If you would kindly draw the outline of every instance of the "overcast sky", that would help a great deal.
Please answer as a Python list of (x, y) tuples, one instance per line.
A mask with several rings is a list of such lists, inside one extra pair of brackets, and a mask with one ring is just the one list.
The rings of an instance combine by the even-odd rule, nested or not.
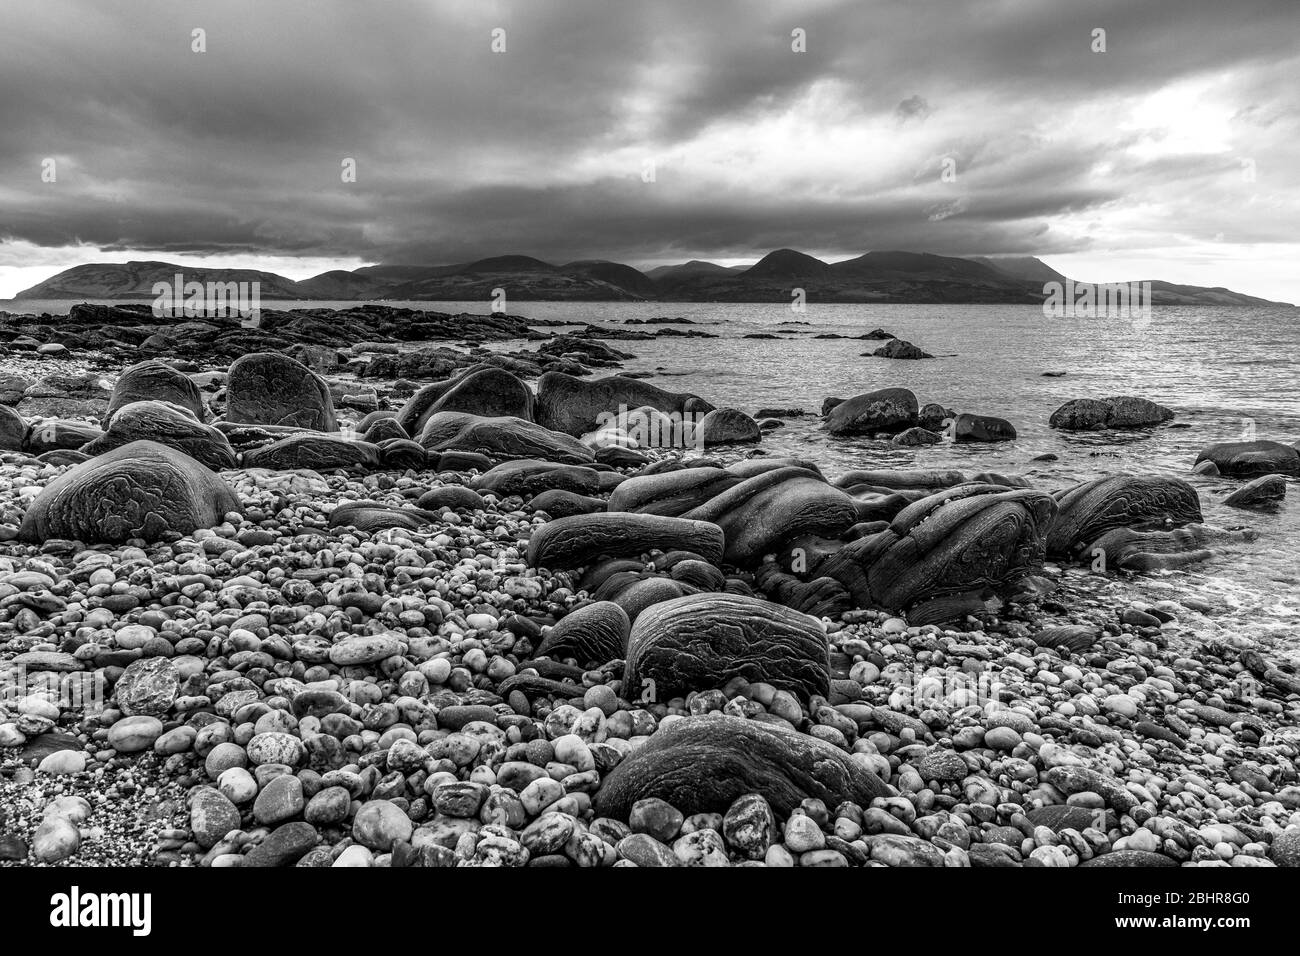
[[(444, 263), (522, 252), (557, 262), (599, 256), (645, 266), (696, 258), (738, 263), (787, 246), (832, 259), (891, 248), (961, 255), (1033, 254), (1083, 281), (1165, 278), (1300, 302), (1300, 0), (576, 0), (383, 0), (224, 0), (3, 0), (0, 40), (0, 297), (77, 263), (147, 258), (264, 268), (297, 278), (373, 262)], [(356, 160), (356, 182), (342, 182), (342, 162)], [(806, 31), (806, 53), (792, 50), (794, 30)], [(206, 52), (193, 52), (195, 28), (206, 32)], [(55, 183), (41, 181), (46, 159), (54, 159)], [(1095, 29), (1104, 29), (1106, 52), (1093, 52)], [(497, 28), (504, 30), (505, 52), (491, 49)]]

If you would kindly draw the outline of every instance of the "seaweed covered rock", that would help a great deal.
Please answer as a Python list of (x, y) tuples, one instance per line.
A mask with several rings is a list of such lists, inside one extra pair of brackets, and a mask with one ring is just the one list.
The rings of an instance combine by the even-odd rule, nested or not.
[(858, 520), (856, 506), (848, 495), (827, 483), (821, 476), (796, 466), (784, 466), (755, 474), (684, 514), (685, 519), (712, 522), (722, 528), (726, 543), (724, 558), (731, 563), (743, 567), (761, 561), (764, 555), (777, 549), (790, 539), (801, 534), (840, 535)]
[(807, 798), (819, 799), (829, 808), (846, 801), (865, 807), (886, 793), (885, 785), (874, 773), (862, 767), (841, 750), (817, 738), (736, 717), (719, 714), (681, 718), (662, 728), (614, 769), (595, 796), (598, 815), (626, 821), (636, 801), (658, 796), (686, 815), (711, 812), (725, 813), (738, 798), (754, 792), (763, 796), (779, 816), (787, 816)]
[(228, 371), (226, 421), (233, 423), (287, 426), (329, 432), (337, 431), (332, 397), (327, 382), (306, 366), (283, 353), (259, 352), (244, 355), (232, 363)]
[(837, 404), (830, 410), (826, 420), (826, 429), (831, 435), (838, 436), (871, 435), (877, 433), (898, 433), (918, 424), (919, 407), (915, 394), (908, 389), (895, 387), (883, 389), (856, 396)]
[(624, 677), (625, 692), (635, 699), (648, 687), (653, 688), (655, 700), (665, 700), (694, 691), (721, 688), (737, 676), (751, 682), (766, 682), (808, 701), (812, 696), (828, 696), (830, 677), (827, 635), (818, 619), (762, 599), (728, 594), (700, 593), (654, 604), (637, 618), (629, 639)]
[(690, 399), (698, 399), (691, 407), (707, 412), (709, 408), (701, 407), (697, 395), (670, 392), (640, 380), (616, 375), (598, 379), (586, 380), (560, 372), (547, 372), (539, 378), (536, 405), (536, 420), (545, 427), (574, 436), (580, 436), (597, 428), (624, 409), (635, 409), (646, 405), (665, 413), (684, 413)]
[(246, 468), (265, 468), (273, 470), (291, 470), (302, 469), (319, 470), (373, 468), (380, 464), (380, 448), (366, 442), (352, 441), (339, 437), (323, 434), (298, 433), (244, 453), (243, 464)]
[(534, 417), (534, 397), (527, 385), (510, 372), (492, 365), (478, 364), (455, 376), (424, 386), (413, 394), (395, 416), (408, 435), (418, 435), (432, 415), (445, 411), (461, 412), (486, 417), (511, 417), (532, 421)]
[(106, 432), (83, 445), (80, 450), (92, 456), (135, 441), (145, 440), (175, 448), (215, 470), (234, 468), (236, 460), (235, 453), (225, 434), (214, 427), (201, 422), (189, 408), (161, 400), (143, 400), (119, 406), (108, 418)]
[(707, 522), (652, 515), (605, 513), (572, 516), (551, 521), (534, 531), (528, 545), (527, 559), (530, 566), (561, 570), (584, 566), (604, 557), (634, 557), (653, 549), (693, 551), (712, 563), (717, 563), (722, 556), (724, 542), (722, 528)]
[(819, 576), (831, 576), (842, 583), (861, 607), (877, 606), (899, 612), (937, 601), (937, 607), (955, 613), (967, 605), (960, 598), (1014, 594), (1027, 576), (1041, 568), (1048, 531), (1057, 508), (1050, 494), (1027, 489), (1008, 490), (999, 486), (966, 484), (918, 500), (901, 511), (884, 531), (852, 541), (819, 562), (814, 572)]
[(1175, 477), (1115, 475), (1086, 482), (1057, 495), (1058, 512), (1047, 537), (1047, 554), (1078, 557), (1099, 537), (1109, 531), (1122, 527), (1134, 530), (1161, 530), (1203, 520), (1196, 490), (1186, 482)]
[(76, 539), (90, 543), (118, 543), (133, 538), (155, 541), (170, 533), (185, 534), (220, 523), (227, 513), (241, 511), (241, 502), (227, 483), (205, 466), (176, 449), (148, 441), (137, 441), (113, 450), (74, 467), (50, 483), (29, 505), (18, 535), (25, 541), (42, 542), (50, 538)]
[(1142, 428), (1157, 425), (1174, 418), (1174, 412), (1170, 409), (1145, 399), (1129, 396), (1118, 396), (1099, 399), (1077, 399), (1067, 402), (1055, 410), (1049, 418), (1049, 427), (1068, 431)]
[(627, 614), (619, 604), (608, 601), (597, 601), (578, 608), (559, 620), (543, 637), (535, 652), (535, 656), (561, 656), (572, 657), (585, 664), (599, 666), (613, 660), (625, 658), (631, 624)]
[(158, 360), (148, 360), (131, 366), (124, 370), (113, 387), (103, 421), (105, 429), (115, 413), (120, 409), (135, 402), (148, 401), (166, 402), (189, 410), (200, 423), (207, 417), (207, 411), (198, 386), (191, 378), (170, 365)]
[(1295, 447), (1274, 441), (1258, 440), (1214, 444), (1202, 449), (1195, 462), (1211, 461), (1218, 468), (1220, 475), (1250, 478), (1272, 474), (1300, 477), (1300, 451)]
[(418, 440), (430, 452), (460, 451), (481, 452), (493, 460), (534, 459), (563, 464), (589, 464), (595, 459), (592, 451), (571, 436), (516, 417), (485, 417), (459, 412), (437, 412), (427, 419)]

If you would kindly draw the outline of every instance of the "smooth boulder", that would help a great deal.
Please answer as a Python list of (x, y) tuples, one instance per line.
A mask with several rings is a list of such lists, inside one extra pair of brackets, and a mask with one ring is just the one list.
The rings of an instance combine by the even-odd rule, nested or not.
[(229, 485), (208, 468), (178, 450), (149, 441), (135, 441), (77, 465), (50, 483), (29, 505), (18, 534), (24, 541), (42, 542), (53, 537), (99, 543), (119, 543), (135, 537), (153, 542), (171, 533), (186, 534), (221, 523), (227, 513), (242, 511), (240, 500)]
[(721, 593), (692, 594), (654, 604), (637, 617), (629, 639), (623, 681), (624, 692), (636, 700), (649, 688), (658, 702), (695, 691), (721, 688), (735, 678), (768, 683), (807, 702), (814, 696), (828, 696), (830, 681), (827, 636), (818, 619), (759, 598)]
[(483, 453), (493, 460), (534, 459), (563, 464), (588, 464), (595, 460), (592, 451), (570, 435), (518, 418), (506, 416), (486, 417), (459, 412), (437, 412), (427, 419), (417, 441), (429, 452), (463, 451)]
[(1202, 450), (1196, 460), (1198, 464), (1205, 461), (1212, 462), (1218, 469), (1220, 474), (1231, 477), (1251, 478), (1271, 474), (1300, 477), (1300, 452), (1296, 447), (1268, 440), (1216, 443)]
[(307, 366), (286, 355), (270, 352), (246, 354), (231, 364), (228, 371), (226, 421), (245, 424), (287, 426), (325, 432), (338, 431), (331, 392), (327, 383)]
[(108, 416), (106, 432), (81, 446), (80, 450), (92, 457), (134, 441), (146, 440), (176, 448), (214, 470), (233, 468), (236, 462), (235, 452), (225, 434), (214, 427), (201, 422), (189, 408), (161, 400), (144, 400), (122, 405)]
[(1068, 431), (1145, 428), (1161, 424), (1174, 418), (1174, 412), (1170, 409), (1145, 399), (1129, 396), (1118, 396), (1099, 399), (1077, 399), (1067, 402), (1055, 410), (1049, 418), (1049, 427)]
[(156, 360), (148, 360), (131, 366), (124, 370), (113, 387), (103, 421), (105, 429), (117, 410), (136, 402), (147, 401), (158, 401), (170, 403), (190, 411), (198, 421), (203, 421), (208, 413), (198, 386), (189, 376), (164, 362)]
[(887, 388), (856, 396), (839, 403), (830, 410), (826, 420), (826, 429), (831, 435), (838, 436), (871, 435), (877, 433), (897, 433), (917, 425), (919, 408), (915, 394), (905, 388)]
[(1118, 528), (1126, 528), (1137, 531), (1164, 530), (1203, 520), (1197, 493), (1191, 485), (1177, 477), (1114, 475), (1086, 482), (1057, 495), (1057, 514), (1047, 537), (1047, 554), (1080, 557), (1085, 549), (1105, 533)]
[(573, 516), (550, 521), (534, 531), (528, 543), (527, 560), (532, 567), (543, 567), (553, 570), (565, 570), (587, 565), (600, 558), (615, 557), (635, 557), (651, 550), (690, 550), (713, 564), (721, 560), (724, 542), (722, 529), (713, 523), (652, 515), (605, 513)]
[(761, 794), (779, 816), (787, 816), (807, 798), (820, 800), (829, 808), (846, 801), (865, 807), (887, 792), (881, 779), (832, 745), (814, 737), (737, 717), (718, 714), (680, 718), (663, 727), (609, 773), (595, 797), (596, 814), (626, 821), (636, 801), (652, 797), (661, 798), (685, 815), (726, 812), (739, 797), (752, 793)]

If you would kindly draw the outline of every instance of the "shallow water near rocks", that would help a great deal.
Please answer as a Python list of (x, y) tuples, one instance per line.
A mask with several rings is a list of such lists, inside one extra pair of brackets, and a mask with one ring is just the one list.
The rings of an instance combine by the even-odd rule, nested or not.
[[(1124, 472), (1173, 474), (1187, 479), (1198, 491), (1207, 525), (1256, 530), (1256, 541), (1215, 545), (1223, 552), (1205, 564), (1159, 575), (1083, 576), (1084, 587), (1109, 604), (1196, 597), (1214, 606), (1207, 618), (1189, 612), (1178, 630), (1199, 638), (1239, 633), (1269, 646), (1279, 655), (1300, 661), (1300, 505), (1292, 499), (1270, 514), (1226, 508), (1220, 503), (1241, 482), (1193, 476), (1189, 468), (1204, 445), (1250, 437), (1293, 442), (1300, 438), (1299, 371), (1294, 357), (1300, 350), (1300, 310), (1156, 306), (1149, 318), (1045, 318), (1038, 306), (809, 304), (801, 314), (783, 304), (510, 302), (509, 311), (535, 320), (625, 328), (627, 320), (670, 317), (691, 323), (629, 326), (636, 331), (695, 329), (718, 337), (611, 341), (609, 345), (634, 354), (625, 371), (653, 373), (648, 379), (667, 389), (695, 392), (713, 402), (753, 413), (762, 408), (802, 408), (808, 413), (763, 436), (765, 454), (811, 457), (830, 476), (865, 467), (926, 467), (1022, 474), (1042, 489), (1054, 490), (1103, 475)], [(825, 396), (845, 397), (887, 386), (907, 386), (924, 402), (1004, 418), (1016, 425), (1018, 439), (1007, 443), (897, 448), (885, 442), (827, 437), (817, 413)], [(1050, 412), (1069, 399), (1125, 394), (1145, 397), (1175, 410), (1173, 424), (1135, 432), (1065, 433), (1047, 428)], [(817, 334), (859, 335), (880, 327), (936, 356), (933, 360), (901, 361), (862, 356), (883, 344), (876, 340), (814, 338)], [(454, 313), (487, 311), (484, 302), (386, 302), (390, 305)], [(4, 310), (66, 313), (72, 302), (0, 302)], [(354, 302), (273, 302), (268, 308), (349, 308)], [(505, 351), (535, 346), (515, 340), (491, 345)], [(1059, 456), (1053, 463), (1032, 461), (1045, 453)], [(775, 339), (744, 338), (755, 333), (777, 335)]]

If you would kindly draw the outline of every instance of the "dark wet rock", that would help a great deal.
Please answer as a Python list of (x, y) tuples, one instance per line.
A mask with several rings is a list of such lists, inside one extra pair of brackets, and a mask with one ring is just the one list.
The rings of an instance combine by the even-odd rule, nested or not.
[(444, 451), (429, 454), (429, 467), (439, 472), (467, 473), (472, 471), (485, 472), (493, 466), (494, 462), (486, 455), (478, 452), (462, 451)]
[(928, 403), (920, 408), (917, 421), (918, 426), (933, 432), (942, 432), (947, 422), (955, 417), (954, 411), (936, 403)]
[(124, 370), (112, 390), (103, 422), (105, 429), (116, 411), (135, 402), (154, 401), (169, 403), (188, 410), (200, 422), (206, 418), (207, 411), (197, 384), (186, 375), (172, 366), (161, 361), (148, 360), (131, 366)]
[(714, 564), (721, 560), (723, 547), (723, 532), (717, 525), (706, 522), (642, 514), (609, 513), (574, 516), (551, 521), (534, 531), (528, 545), (527, 559), (530, 566), (561, 570), (587, 565), (601, 557), (634, 557), (651, 550), (691, 550)]
[(660, 797), (686, 815), (709, 812), (725, 813), (739, 797), (752, 793), (761, 794), (778, 815), (787, 816), (807, 798), (817, 798), (830, 807), (846, 801), (865, 806), (886, 791), (878, 776), (852, 762), (842, 750), (816, 738), (737, 717), (712, 715), (682, 718), (663, 727), (614, 769), (596, 795), (597, 814), (625, 821), (638, 799)]
[(1249, 509), (1265, 509), (1274, 507), (1286, 497), (1286, 479), (1280, 475), (1270, 474), (1252, 480), (1226, 498), (1223, 503), (1228, 506)]
[(1119, 528), (1134, 530), (1161, 530), (1203, 520), (1196, 490), (1186, 482), (1174, 477), (1115, 475), (1086, 482), (1057, 495), (1058, 512), (1047, 537), (1048, 554), (1078, 557), (1097, 539), (1107, 532)]
[(226, 420), (230, 422), (264, 425), (283, 425), (328, 432), (337, 431), (337, 426), (330, 389), (322, 378), (306, 366), (286, 355), (269, 352), (256, 352), (237, 359), (228, 369)]
[(534, 419), (534, 397), (527, 385), (508, 371), (489, 365), (477, 365), (454, 377), (422, 387), (411, 397), (397, 414), (396, 419), (409, 435), (419, 435), (430, 416), (444, 411), (461, 412), (484, 417), (511, 417), (530, 421)]
[(244, 453), (242, 463), (245, 468), (265, 468), (273, 470), (293, 470), (308, 469), (317, 471), (337, 469), (357, 469), (376, 468), (380, 463), (379, 447), (362, 441), (351, 441), (344, 438), (326, 434), (299, 433)]
[(868, 435), (879, 433), (898, 433), (916, 425), (919, 411), (916, 397), (910, 390), (903, 388), (887, 388), (853, 397), (836, 405), (830, 410), (826, 420), (827, 431), (834, 436)]
[(574, 436), (580, 436), (600, 426), (610, 417), (617, 416), (621, 410), (649, 406), (666, 413), (686, 412), (688, 400), (699, 397), (686, 393), (670, 392), (640, 380), (621, 376), (610, 376), (598, 379), (586, 380), (559, 372), (546, 372), (538, 381), (536, 405), (536, 419), (542, 426)]
[(834, 481), (835, 486), (855, 493), (865, 485), (873, 489), (895, 491), (910, 491), (914, 490), (935, 491), (950, 488), (968, 481), (967, 476), (960, 471), (925, 469), (903, 470), (874, 469), (850, 471)]
[(595, 459), (597, 463), (620, 468), (640, 468), (649, 463), (650, 459), (645, 455), (633, 449), (613, 445), (601, 447), (595, 450)]
[(885, 345), (870, 353), (871, 356), (903, 360), (913, 360), (930, 359), (934, 357), (913, 344), (904, 340), (893, 338)]
[(755, 583), (769, 598), (785, 606), (817, 618), (826, 617), (835, 618), (854, 607), (852, 599), (841, 583), (830, 577), (820, 577), (805, 581), (791, 574), (784, 573), (776, 563), (764, 563), (755, 574)]
[(761, 430), (755, 420), (743, 412), (733, 408), (721, 408), (708, 412), (699, 422), (692, 433), (692, 439), (697, 446), (708, 447), (721, 444), (750, 443), (759, 441), (761, 437)]
[(941, 435), (921, 427), (913, 427), (900, 432), (891, 439), (891, 443), (903, 447), (917, 447), (939, 443), (943, 439)]
[(492, 493), (502, 498), (512, 495), (525, 497), (554, 489), (586, 495), (599, 491), (600, 477), (598, 472), (586, 466), (560, 464), (532, 459), (519, 459), (497, 465), (479, 477), (474, 484), (475, 489), (482, 493)]
[(449, 485), (431, 489), (420, 496), (416, 503), (419, 508), (431, 511), (438, 511), (444, 508), (449, 508), (454, 511), (468, 511), (479, 510), (485, 507), (485, 503), (481, 495), (469, 488), (458, 485)]
[(282, 867), (294, 864), (316, 845), (320, 838), (316, 828), (305, 822), (298, 821), (282, 824), (269, 834), (243, 858), (243, 867)]
[(1084, 625), (1063, 625), (1041, 629), (1032, 635), (1033, 640), (1042, 647), (1048, 647), (1071, 653), (1081, 653), (1099, 642), (1100, 636), (1097, 628)]
[(645, 610), (661, 603), (696, 593), (696, 588), (665, 575), (642, 571), (638, 572), (621, 571), (607, 577), (592, 595), (597, 601), (609, 601), (619, 605), (633, 624)]
[(628, 643), (624, 681), (625, 692), (636, 698), (648, 686), (660, 701), (694, 691), (720, 688), (738, 676), (752, 682), (766, 682), (808, 701), (813, 696), (828, 696), (830, 679), (827, 637), (818, 619), (760, 599), (713, 593), (686, 596), (653, 605), (637, 618)]
[(389, 438), (377, 443), (380, 459), (380, 467), (385, 470), (423, 470), (428, 462), (428, 454), (422, 445), (410, 439), (398, 438)]
[(23, 450), (28, 428), (27, 423), (23, 417), (11, 408), (5, 405), (0, 405), (0, 450), (15, 451)]
[(399, 508), (373, 501), (342, 502), (330, 514), (329, 527), (351, 526), (367, 533), (395, 528), (413, 530), (428, 525), (438, 520), (438, 515), (416, 508)]
[(39, 461), (57, 466), (76, 464), (89, 460), (91, 456), (77, 450), (66, 449), (57, 449), (41, 453), (38, 457)]
[(49, 420), (32, 424), (28, 430), (24, 447), (25, 452), (38, 456), (54, 450), (79, 450), (83, 446), (100, 438), (104, 433), (100, 428), (87, 422), (56, 420)]
[(544, 512), (552, 518), (558, 518), (602, 512), (606, 511), (606, 501), (600, 498), (583, 495), (568, 491), (556, 489), (551, 489), (537, 494), (528, 501), (528, 507), (536, 511)]
[(1295, 447), (1273, 441), (1260, 440), (1214, 444), (1202, 450), (1196, 460), (1198, 464), (1205, 461), (1212, 462), (1222, 475), (1248, 478), (1273, 474), (1300, 478), (1300, 452)]
[(229, 485), (203, 465), (173, 448), (140, 440), (115, 449), (71, 469), (47, 485), (28, 508), (19, 533), (23, 540), (41, 542), (53, 537), (95, 542), (115, 543), (138, 537), (151, 542), (171, 533), (185, 534), (220, 523), (226, 513), (243, 511), (239, 500)]
[(685, 468), (674, 471), (635, 476), (620, 484), (611, 494), (607, 509), (612, 512), (624, 511), (678, 517), (742, 482), (743, 478), (730, 470), (719, 468)]
[(953, 437), (955, 442), (998, 442), (1015, 440), (1017, 436), (1016, 428), (1009, 422), (1000, 418), (968, 414), (961, 414), (955, 419)]
[(364, 419), (357, 427), (358, 434), (365, 440), (375, 444), (392, 439), (409, 439), (410, 435), (395, 417), (380, 417), (367, 423)]
[(913, 502), (895, 517), (886, 531), (854, 541), (822, 560), (814, 572), (841, 581), (861, 607), (875, 606), (900, 611), (933, 601), (987, 594), (1015, 595), (1025, 578), (1041, 569), (1046, 535), (1056, 511), (1055, 501), (1047, 494), (1031, 490), (1007, 490), (996, 486), (965, 484)]
[(428, 417), (418, 440), (429, 452), (462, 451), (479, 451), (496, 460), (519, 459), (534, 459), (563, 464), (586, 464), (595, 460), (592, 451), (569, 435), (518, 418), (508, 417), (482, 417), (460, 412), (440, 412)]
[(177, 449), (214, 470), (234, 468), (236, 460), (235, 453), (226, 436), (214, 427), (203, 423), (187, 408), (164, 401), (144, 400), (119, 406), (108, 419), (107, 432), (82, 446), (81, 451), (93, 456), (135, 441), (150, 441)]
[(1173, 419), (1174, 411), (1145, 399), (1128, 396), (1117, 396), (1100, 399), (1077, 399), (1069, 401), (1054, 411), (1049, 419), (1049, 427), (1067, 431), (1140, 428), (1154, 426)]
[(607, 601), (598, 601), (583, 606), (569, 613), (547, 632), (535, 652), (535, 656), (572, 657), (584, 663), (599, 666), (613, 660), (625, 658), (631, 625), (627, 614), (619, 604)]
[(1151, 571), (1177, 568), (1209, 559), (1215, 553), (1207, 546), (1213, 539), (1228, 533), (1211, 532), (1202, 525), (1194, 524), (1172, 530), (1139, 531), (1125, 527), (1116, 528), (1105, 533), (1080, 549), (1081, 558), (1101, 565), (1098, 570), (1122, 569), (1136, 571)]
[(730, 563), (742, 566), (755, 563), (799, 534), (840, 535), (857, 520), (857, 510), (850, 496), (826, 482), (821, 476), (795, 466), (786, 466), (759, 473), (722, 492), (682, 516), (687, 519), (711, 522), (722, 528), (726, 543), (724, 558)]

